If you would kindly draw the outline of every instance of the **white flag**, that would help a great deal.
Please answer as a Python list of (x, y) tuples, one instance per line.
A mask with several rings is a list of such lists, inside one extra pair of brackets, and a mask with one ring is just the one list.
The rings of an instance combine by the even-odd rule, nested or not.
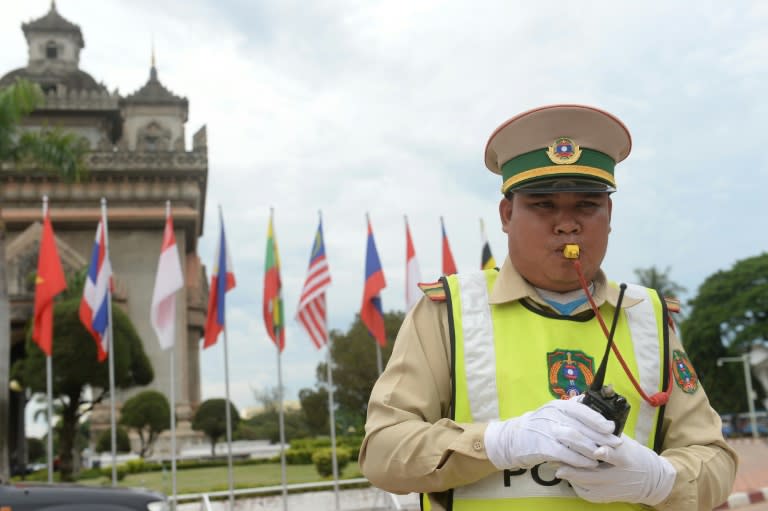
[(155, 331), (162, 349), (164, 350), (173, 347), (175, 336), (176, 304), (176, 292), (182, 288), (184, 284), (178, 249), (175, 239), (172, 216), (168, 207), (165, 228), (154, 288), (150, 313), (151, 323)]
[(408, 223), (407, 224), (407, 217), (405, 222), (406, 228), (406, 312), (412, 308), (423, 294), (417, 284), (421, 281), (420, 269), (417, 261)]

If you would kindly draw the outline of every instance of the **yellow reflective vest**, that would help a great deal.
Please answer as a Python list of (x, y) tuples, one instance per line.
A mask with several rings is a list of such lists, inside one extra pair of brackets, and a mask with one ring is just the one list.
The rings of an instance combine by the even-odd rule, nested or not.
[[(558, 315), (537, 309), (523, 300), (490, 306), (488, 297), (498, 273), (495, 269), (481, 272), (453, 275), (444, 278), (453, 351), (453, 398), (452, 419), (460, 423), (486, 422), (517, 417), (553, 399), (565, 398), (584, 392), (593, 379), (606, 347), (607, 340), (595, 316), (577, 318)], [(450, 510), (533, 510), (542, 511), (619, 510), (644, 509), (638, 505), (623, 503), (595, 504), (580, 499), (567, 482), (554, 477), (555, 468), (548, 462), (529, 469), (500, 471), (472, 484), (453, 489)], [(656, 291), (630, 284), (625, 295), (642, 301), (620, 311), (614, 341), (632, 373), (648, 396), (667, 387), (669, 371), (667, 317), (666, 305)], [(659, 432), (664, 408), (654, 408), (642, 400), (615, 356), (611, 354), (608, 363), (606, 381), (632, 405), (623, 433), (659, 452), (661, 441)], [(614, 307), (606, 302), (599, 310), (607, 326), (613, 321)]]

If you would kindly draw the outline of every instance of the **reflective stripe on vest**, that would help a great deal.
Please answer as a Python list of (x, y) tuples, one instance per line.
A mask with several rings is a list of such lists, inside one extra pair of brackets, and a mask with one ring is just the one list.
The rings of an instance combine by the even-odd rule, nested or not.
[[(556, 397), (557, 387), (551, 383), (557, 377), (549, 363), (548, 354), (580, 354), (582, 361), (592, 358), (591, 368), (585, 362), (580, 367), (590, 383), (605, 348), (606, 339), (595, 318), (583, 321), (560, 317), (554, 318), (528, 309), (519, 301), (496, 305), (488, 305), (488, 294), (498, 274), (494, 269), (482, 272), (454, 275), (446, 279), (453, 325), (454, 367), (455, 388), (453, 418), (458, 422), (485, 422), (519, 416)], [(498, 472), (475, 483), (453, 489), (453, 510), (460, 511), (466, 509), (525, 509), (550, 510), (637, 509), (641, 507), (623, 503), (595, 504), (579, 499), (568, 484), (555, 478), (553, 467), (546, 463), (531, 469)], [(661, 389), (664, 349), (663, 337), (665, 325), (663, 308), (657, 292), (635, 285), (627, 287), (626, 296), (643, 300), (621, 311), (614, 340), (628, 365), (646, 393), (651, 394)], [(628, 399), (632, 407), (624, 432), (653, 449), (659, 410), (643, 403), (613, 354), (609, 359), (606, 383), (611, 383), (617, 391)], [(606, 324), (611, 325), (614, 308), (606, 303), (600, 309)]]

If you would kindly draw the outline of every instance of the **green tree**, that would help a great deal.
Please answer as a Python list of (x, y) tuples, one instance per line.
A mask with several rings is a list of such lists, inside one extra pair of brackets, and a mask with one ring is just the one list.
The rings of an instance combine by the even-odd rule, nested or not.
[[(201, 431), (207, 436), (211, 443), (211, 455), (215, 457), (215, 446), (219, 438), (226, 435), (226, 408), (227, 400), (220, 398), (206, 400), (202, 403), (194, 415), (191, 428), (196, 431)], [(238, 411), (234, 404), (229, 401), (232, 431), (234, 431), (240, 421), (240, 416)]]
[(329, 410), (328, 391), (324, 388), (320, 388), (316, 390), (304, 388), (299, 391), (299, 399), (305, 423), (306, 423), (310, 433), (315, 436), (330, 434), (329, 419)]
[[(262, 406), (262, 411), (256, 414), (247, 420), (249, 433), (252, 438), (265, 439), (277, 444), (280, 440), (279, 422), (280, 394), (278, 387), (270, 387), (263, 391), (254, 391), (254, 397)], [(309, 431), (305, 422), (303, 413), (299, 410), (289, 409), (283, 409), (285, 441), (289, 442), (293, 439), (302, 438), (308, 435)]]
[[(121, 453), (127, 453), (131, 451), (130, 439), (127, 431), (124, 427), (118, 426), (116, 429), (116, 452)], [(95, 445), (96, 452), (102, 453), (105, 452), (111, 452), (111, 428), (108, 428), (100, 433)]]
[(688, 290), (674, 281), (670, 277), (671, 267), (660, 270), (654, 266), (647, 268), (641, 268), (633, 269), (640, 285), (657, 290), (662, 296), (678, 298)]
[(161, 433), (170, 428), (170, 405), (164, 394), (153, 390), (147, 390), (139, 393), (126, 401), (123, 405), (121, 412), (120, 424), (136, 431), (140, 440), (140, 450), (139, 454), (142, 458), (151, 455), (155, 442)]
[[(723, 413), (746, 409), (746, 392), (742, 367), (737, 364), (728, 364), (718, 367), (716, 361), (721, 356), (737, 356), (749, 350), (751, 346), (768, 341), (768, 252), (757, 256), (738, 261), (729, 270), (719, 271), (707, 278), (700, 287), (695, 298), (690, 301), (691, 312), (681, 326), (682, 340), (714, 408)], [(754, 389), (763, 389), (756, 382)]]
[(34, 437), (26, 437), (27, 444), (27, 448), (28, 458), (30, 462), (39, 462), (46, 459), (46, 447), (44, 443), (41, 439)]
[[(61, 476), (63, 480), (71, 480), (73, 473), (73, 451), (81, 418), (107, 397), (109, 392), (108, 362), (98, 363), (95, 342), (81, 322), (79, 316), (80, 296), (82, 292), (83, 273), (79, 273), (70, 280), (61, 300), (54, 305), (54, 323), (56, 327), (52, 364), (54, 368), (53, 395), (61, 415), (59, 450)], [(115, 387), (123, 389), (150, 383), (154, 377), (153, 368), (143, 349), (143, 345), (128, 315), (118, 306), (112, 306), (114, 345), (113, 356)], [(27, 357), (14, 364), (13, 375), (34, 392), (46, 392), (46, 357), (33, 340), (29, 329), (26, 344)], [(90, 400), (84, 392), (87, 386), (92, 390)]]
[[(337, 431), (348, 432), (359, 432), (363, 430), (369, 397), (374, 384), (379, 375), (377, 365), (377, 344), (357, 315), (348, 332), (343, 333), (337, 330), (330, 331), (333, 372), (335, 415)], [(316, 389), (302, 389), (305, 401), (314, 405), (302, 409), (309, 421), (319, 425), (324, 419), (327, 425), (328, 409), (318, 405), (321, 399), (312, 393), (327, 392), (327, 371), (325, 362), (321, 362), (316, 369), (317, 380)], [(384, 314), (386, 334), (388, 345), (380, 350), (384, 366), (389, 358), (398, 332), (405, 315), (401, 312), (388, 312)]]
[[(63, 132), (59, 130), (25, 131), (20, 133), (19, 127), (22, 119), (44, 103), (45, 99), (39, 86), (25, 80), (17, 80), (13, 85), (0, 89), (0, 164), (7, 164), (27, 170), (53, 173), (66, 182), (77, 181), (85, 175), (84, 155), (87, 150), (87, 142), (76, 134)], [(0, 480), (8, 480), (9, 472), (8, 424), (9, 410), (9, 395), (8, 380), (10, 357), (10, 328), (9, 303), (5, 267), (5, 225), (0, 220)]]

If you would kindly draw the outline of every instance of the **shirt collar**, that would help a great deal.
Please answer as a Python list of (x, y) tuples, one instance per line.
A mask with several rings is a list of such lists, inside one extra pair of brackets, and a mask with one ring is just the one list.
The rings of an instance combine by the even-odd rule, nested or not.
[[(518, 273), (507, 255), (489, 296), (489, 303), (493, 305), (524, 299), (529, 299), (541, 307), (552, 310), (548, 303), (541, 298), (535, 288)], [(615, 307), (618, 300), (619, 289), (615, 284), (609, 286), (606, 275), (600, 269), (593, 280), (594, 288), (593, 298), (598, 307), (606, 302)], [(622, 303), (622, 308), (628, 308), (642, 301), (642, 299), (631, 298), (625, 294)], [(590, 304), (585, 303), (572, 312), (572, 316), (591, 309)]]

